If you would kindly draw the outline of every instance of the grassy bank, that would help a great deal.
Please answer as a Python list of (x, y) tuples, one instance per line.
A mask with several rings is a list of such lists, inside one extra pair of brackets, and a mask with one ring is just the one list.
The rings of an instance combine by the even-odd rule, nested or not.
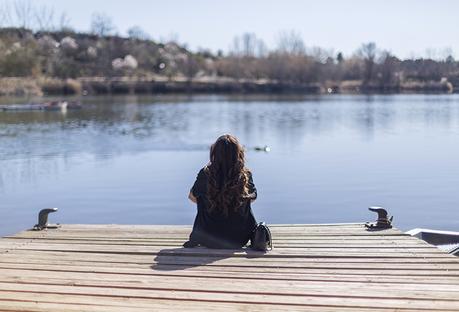
[(328, 82), (324, 84), (314, 83), (287, 83), (265, 80), (239, 80), (228, 78), (204, 78), (189, 80), (183, 78), (169, 79), (165, 77), (158, 77), (147, 79), (143, 79), (127, 77), (114, 77), (110, 78), (94, 77), (86, 77), (74, 79), (40, 78), (36, 79), (30, 78), (0, 78), (0, 96), (31, 96), (54, 95), (94, 95), (117, 94), (154, 94), (183, 93), (236, 93), (247, 94), (256, 93), (279, 94), (285, 93), (310, 94), (341, 93), (347, 94), (370, 93), (450, 93), (455, 90), (453, 85), (446, 80), (425, 82), (409, 81), (396, 85), (365, 84), (361, 81), (343, 81), (338, 83)]

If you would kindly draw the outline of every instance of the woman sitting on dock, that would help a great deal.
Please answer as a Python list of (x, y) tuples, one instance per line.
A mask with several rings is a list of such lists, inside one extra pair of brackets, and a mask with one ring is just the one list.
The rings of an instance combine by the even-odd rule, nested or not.
[(197, 204), (197, 213), (189, 241), (185, 242), (184, 247), (194, 247), (199, 245), (211, 248), (241, 248), (247, 244), (257, 224), (251, 209), (251, 202), (256, 199), (257, 193), (253, 182), (251, 173), (245, 166), (244, 150), (235, 136), (227, 135), (220, 136), (210, 149), (210, 162), (199, 172), (196, 180), (189, 194), (189, 199)]

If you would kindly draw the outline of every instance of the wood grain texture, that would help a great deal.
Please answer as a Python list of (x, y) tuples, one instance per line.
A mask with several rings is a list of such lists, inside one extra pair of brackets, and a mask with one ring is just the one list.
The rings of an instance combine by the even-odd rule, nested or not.
[(265, 254), (247, 249), (233, 250), (211, 250), (204, 248), (183, 249), (181, 245), (191, 230), (190, 226), (104, 225), (62, 225), (60, 229), (44, 231), (26, 231), (0, 239), (0, 311), (7, 311), (197, 311), (459, 311), (459, 258), (444, 253), (422, 241), (394, 229), (370, 232), (365, 230), (363, 223), (318, 225), (271, 225), (275, 250)]

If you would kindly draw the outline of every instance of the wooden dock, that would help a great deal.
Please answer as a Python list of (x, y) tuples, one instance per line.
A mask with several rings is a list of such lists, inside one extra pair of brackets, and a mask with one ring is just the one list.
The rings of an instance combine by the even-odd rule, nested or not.
[(444, 253), (420, 240), (409, 236), (395, 229), (367, 232), (362, 224), (333, 224), (329, 225), (271, 225), (274, 242), (274, 250), (266, 254), (249, 250), (211, 250), (203, 248), (183, 249), (180, 245), (186, 240), (191, 228), (187, 226), (70, 225), (64, 225), (58, 229), (43, 231), (27, 231), (0, 239), (0, 311), (7, 311), (181, 311), (372, 311), (459, 311), (459, 258)]

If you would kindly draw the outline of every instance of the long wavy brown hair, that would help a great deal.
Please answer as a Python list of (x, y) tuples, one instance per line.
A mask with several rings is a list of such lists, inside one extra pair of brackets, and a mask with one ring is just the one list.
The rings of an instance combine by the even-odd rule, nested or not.
[(227, 134), (219, 137), (211, 147), (210, 152), (210, 162), (206, 169), (208, 176), (208, 189), (209, 211), (221, 211), (226, 217), (230, 211), (238, 211), (245, 202), (250, 198), (248, 185), (250, 172), (245, 166), (245, 154), (243, 148), (235, 136)]

